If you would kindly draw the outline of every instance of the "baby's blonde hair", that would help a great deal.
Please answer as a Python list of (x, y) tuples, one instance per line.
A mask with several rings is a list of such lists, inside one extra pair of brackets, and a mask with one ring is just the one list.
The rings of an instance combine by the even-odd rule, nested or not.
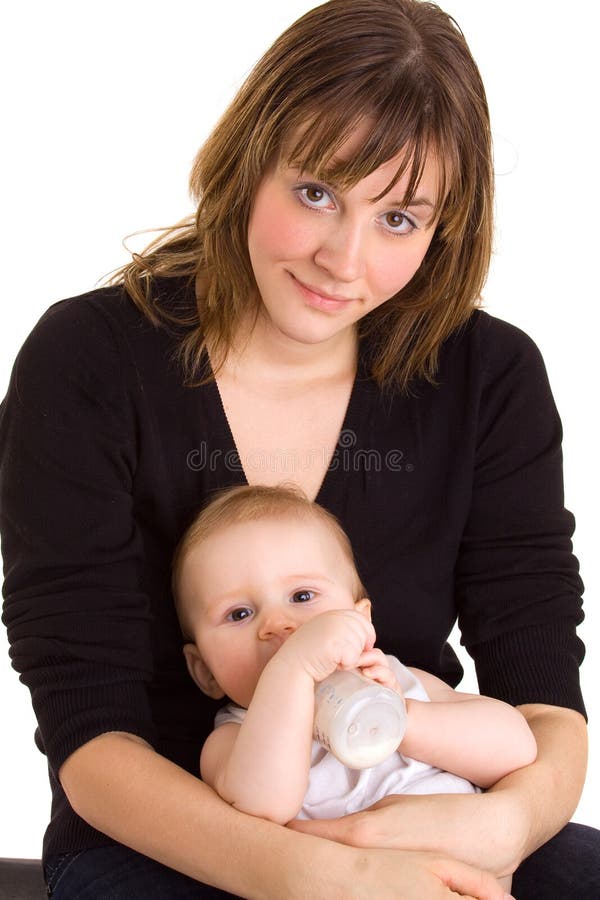
[(241, 523), (258, 521), (273, 518), (292, 517), (310, 519), (323, 523), (332, 533), (352, 567), (355, 575), (354, 596), (355, 601), (368, 596), (359, 576), (353, 550), (349, 539), (336, 517), (320, 505), (310, 500), (303, 491), (294, 484), (285, 483), (276, 486), (256, 485), (244, 485), (226, 489), (216, 494), (200, 512), (184, 533), (174, 553), (172, 567), (172, 588), (176, 607), (184, 636), (189, 637), (189, 628), (181, 601), (179, 587), (183, 565), (190, 551), (219, 530)]

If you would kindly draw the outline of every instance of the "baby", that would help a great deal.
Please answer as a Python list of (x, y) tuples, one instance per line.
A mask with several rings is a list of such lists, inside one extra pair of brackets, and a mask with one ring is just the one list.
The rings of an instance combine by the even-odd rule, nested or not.
[[(182, 538), (173, 562), (173, 587), (185, 643), (184, 652), (190, 674), (202, 691), (213, 698), (227, 697), (231, 701), (216, 715), (216, 726), (201, 751), (201, 778), (239, 810), (283, 824), (295, 818), (335, 818), (367, 807), (387, 796), (403, 793), (471, 792), (489, 787), (511, 771), (534, 762), (537, 744), (522, 714), (502, 701), (456, 691), (433, 675), (405, 666), (375, 647), (376, 638), (370, 616), (370, 602), (358, 575), (349, 540), (336, 519), (294, 487), (247, 486), (226, 490), (201, 512)], [(404, 696), (407, 715), (406, 733), (397, 752), (374, 768), (351, 771), (313, 740), (315, 686), (337, 669), (354, 669)]]

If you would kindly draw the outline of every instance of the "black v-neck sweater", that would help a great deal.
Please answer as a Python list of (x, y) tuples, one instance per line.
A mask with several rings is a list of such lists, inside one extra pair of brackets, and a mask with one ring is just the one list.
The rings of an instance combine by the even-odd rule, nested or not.
[[(140, 735), (170, 759), (197, 774), (199, 750), (219, 704), (201, 695), (186, 672), (169, 585), (171, 553), (183, 530), (212, 491), (245, 481), (216, 385), (183, 388), (172, 333), (150, 325), (120, 288), (107, 288), (56, 304), (42, 317), (19, 354), (0, 416), (0, 517), (5, 574), (5, 610), (13, 664), (30, 689), (39, 725), (35, 738), (48, 759), (53, 791), (52, 821), (45, 836), (45, 855), (110, 842), (74, 815), (55, 777), (61, 764), (80, 745), (103, 732), (117, 730)], [(361, 576), (371, 596), (379, 646), (408, 664), (430, 671), (456, 686), (462, 670), (446, 640), (458, 616), (464, 644), (474, 659), (481, 692), (515, 703), (542, 702), (584, 710), (577, 676), (584, 649), (574, 630), (582, 618), (578, 566), (571, 549), (572, 516), (564, 509), (561, 468), (561, 429), (539, 352), (530, 339), (516, 328), (479, 311), (442, 348), (437, 386), (415, 383), (411, 396), (383, 395), (365, 369), (365, 346), (336, 452), (317, 499), (340, 519), (356, 551)], [(163, 302), (182, 302), (182, 284), (175, 280), (162, 284)]]

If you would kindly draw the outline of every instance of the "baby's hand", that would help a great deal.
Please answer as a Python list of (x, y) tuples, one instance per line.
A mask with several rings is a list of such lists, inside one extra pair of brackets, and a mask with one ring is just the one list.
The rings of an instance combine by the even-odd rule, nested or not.
[(277, 656), (303, 668), (316, 683), (321, 681), (337, 669), (349, 669), (357, 667), (365, 652), (371, 650), (375, 641), (374, 628), (366, 616), (355, 610), (332, 610), (318, 615), (301, 626), (294, 634), (289, 637), (278, 651)]
[(362, 674), (378, 683), (395, 691), (403, 697), (403, 691), (393, 672), (385, 655), (379, 648), (371, 648), (363, 653), (357, 665)]

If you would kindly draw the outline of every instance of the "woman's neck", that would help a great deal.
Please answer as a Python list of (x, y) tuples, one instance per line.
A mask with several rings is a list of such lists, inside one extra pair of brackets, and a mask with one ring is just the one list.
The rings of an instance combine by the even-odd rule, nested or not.
[(357, 362), (358, 342), (356, 329), (348, 329), (326, 341), (315, 344), (303, 343), (292, 339), (270, 327), (260, 314), (253, 327), (245, 329), (240, 327), (225, 361), (224, 368), (230, 375), (262, 381), (267, 380), (281, 384), (289, 383), (298, 387), (317, 382), (331, 382), (355, 376)]

